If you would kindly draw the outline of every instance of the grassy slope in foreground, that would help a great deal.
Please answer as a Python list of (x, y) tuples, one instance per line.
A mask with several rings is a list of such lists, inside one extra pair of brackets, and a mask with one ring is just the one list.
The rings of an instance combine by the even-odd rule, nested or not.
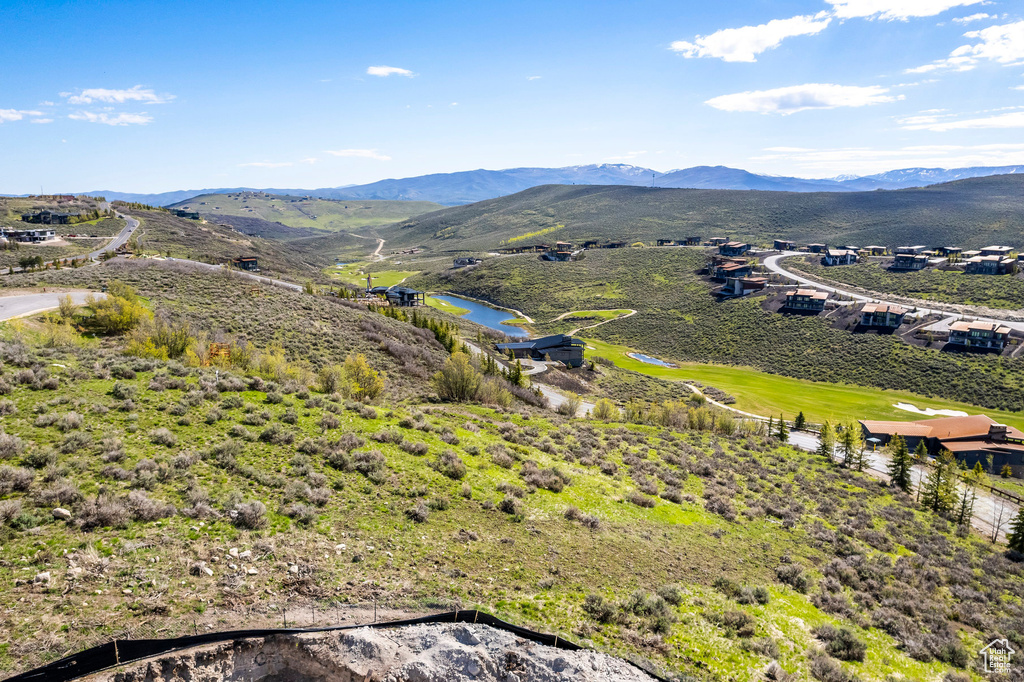
[(259, 218), (268, 221), (281, 223), (290, 227), (338, 231), (357, 230), (364, 227), (388, 224), (444, 208), (438, 204), (426, 201), (392, 201), (304, 199), (300, 197), (281, 195), (265, 195), (261, 193), (243, 192), (239, 193), (202, 195), (177, 204), (172, 207), (199, 212), (204, 215), (224, 215)]
[(764, 373), (751, 368), (693, 363), (677, 363), (677, 368), (666, 368), (641, 362), (628, 356), (633, 349), (588, 338), (586, 343), (594, 349), (590, 354), (609, 358), (619, 367), (659, 378), (683, 381), (698, 381), (725, 391), (736, 398), (735, 408), (764, 416), (784, 414), (790, 420), (801, 410), (810, 422), (819, 423), (824, 420), (872, 419), (915, 420), (925, 416), (894, 408), (895, 403), (904, 402), (923, 408), (959, 410), (973, 414), (982, 413), (1009, 425), (1024, 429), (1024, 414), (935, 399), (904, 391), (892, 391), (858, 386), (821, 383)]

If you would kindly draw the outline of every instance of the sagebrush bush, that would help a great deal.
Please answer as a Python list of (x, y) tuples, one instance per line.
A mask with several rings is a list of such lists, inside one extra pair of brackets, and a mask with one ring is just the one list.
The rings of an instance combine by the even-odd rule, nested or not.
[(26, 446), (24, 441), (17, 436), (0, 431), (0, 459), (9, 459), (20, 455), (24, 451)]
[(166, 428), (161, 427), (150, 432), (150, 440), (153, 444), (166, 446), (167, 447), (173, 447), (177, 445), (177, 436), (172, 432)]
[(75, 521), (82, 530), (89, 530), (102, 527), (123, 528), (127, 526), (130, 518), (129, 509), (123, 500), (107, 496), (99, 496), (95, 498), (88, 499), (81, 505)]
[(460, 480), (467, 474), (467, 467), (460, 457), (454, 452), (450, 450), (444, 450), (431, 465), (436, 470), (445, 476), (454, 480)]
[(247, 503), (240, 503), (232, 510), (230, 514), (233, 524), (239, 528), (249, 530), (255, 530), (264, 527), (267, 523), (265, 506), (260, 500)]

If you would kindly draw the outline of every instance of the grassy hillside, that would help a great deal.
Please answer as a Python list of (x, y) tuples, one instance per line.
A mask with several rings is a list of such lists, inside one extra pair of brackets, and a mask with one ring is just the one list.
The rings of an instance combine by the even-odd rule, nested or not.
[(800, 260), (786, 259), (786, 268), (792, 267), (820, 279), (847, 284), (877, 292), (893, 294), (905, 297), (996, 308), (1017, 309), (1024, 307), (1024, 278), (1015, 275), (1005, 276), (968, 275), (961, 271), (947, 271), (932, 269), (916, 272), (892, 272), (879, 263), (873, 262), (841, 267), (824, 267), (816, 260)]
[(797, 193), (745, 191), (666, 189), (613, 186), (540, 186), (517, 194), (423, 215), (395, 225), (384, 234), (390, 247), (420, 245), (436, 251), (496, 249), (503, 240), (541, 232), (536, 241), (597, 239), (652, 243), (659, 238), (727, 236), (769, 245), (775, 238), (857, 245), (880, 244), (893, 246), (904, 244), (955, 245), (970, 249), (1000, 242), (1016, 246), (1024, 229), (1023, 176), (1008, 175), (970, 179), (918, 189), (848, 193)]
[[(282, 610), (316, 605), (323, 619), (351, 604), (428, 609), (480, 606), (502, 617), (616, 652), (646, 658), (661, 668), (703, 680), (761, 680), (772, 660), (782, 667), (773, 674), (821, 680), (939, 679), (948, 671), (977, 666), (974, 653), (996, 634), (1024, 646), (1024, 575), (1001, 551), (865, 477), (749, 431), (685, 430), (686, 419), (658, 426), (567, 419), (521, 405), (511, 410), (417, 398), (365, 406), (282, 377), (270, 366), (199, 367), (124, 354), (118, 337), (54, 336), (44, 321), (1, 326), (0, 534), (5, 560), (0, 563), (0, 668), (11, 672), (132, 629), (161, 636), (277, 620)], [(242, 336), (272, 325), (256, 346), (286, 336), (289, 362), (307, 362), (307, 348), (333, 326), (349, 329), (319, 348), (366, 351), (372, 365), (388, 370), (384, 339), (403, 343), (419, 332), (406, 324), (311, 297), (269, 290), (241, 314), (217, 311), (219, 291), (237, 306), (245, 295), (233, 283), (138, 264), (91, 269), (137, 283), (151, 308)], [(77, 322), (91, 328), (87, 310)]]
[(441, 208), (439, 204), (426, 201), (329, 200), (282, 195), (267, 194), (262, 192), (239, 192), (230, 194), (213, 194), (201, 195), (173, 205), (170, 207), (197, 212), (214, 220), (219, 220), (225, 217), (253, 218), (294, 228), (314, 229), (320, 231), (349, 231), (396, 222)]
[(710, 294), (711, 286), (695, 274), (704, 263), (704, 252), (691, 249), (620, 249), (589, 251), (585, 260), (569, 263), (548, 263), (528, 255), (492, 259), (471, 270), (422, 275), (408, 280), (410, 286), (431, 290), (449, 290), (518, 309), (537, 320), (539, 331), (566, 331), (573, 323), (553, 319), (566, 311), (626, 308), (638, 309), (637, 315), (605, 324), (586, 333), (593, 337), (640, 350), (671, 360), (719, 363), (750, 367), (795, 378), (902, 390), (987, 407), (1018, 410), (1024, 405), (1024, 360), (952, 354), (906, 345), (896, 338), (872, 335), (859, 335), (833, 328), (827, 320), (776, 314), (763, 310), (759, 297), (718, 303)]

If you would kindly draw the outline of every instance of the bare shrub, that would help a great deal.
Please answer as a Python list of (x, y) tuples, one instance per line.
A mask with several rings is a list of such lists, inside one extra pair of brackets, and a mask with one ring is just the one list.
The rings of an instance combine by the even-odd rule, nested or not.
[(653, 508), (656, 504), (655, 499), (634, 490), (629, 493), (626, 498), (630, 503), (643, 508)]
[(168, 447), (174, 447), (177, 443), (177, 436), (166, 428), (161, 427), (150, 432), (150, 440), (153, 444), (162, 445)]
[(426, 455), (429, 451), (429, 446), (423, 442), (404, 440), (400, 446), (405, 452), (418, 456)]
[[(0, 401), (0, 416), (9, 416), (17, 413), (17, 408), (13, 401), (4, 399)], [(0, 394), (2, 394), (1, 390)]]
[(106, 527), (117, 528), (125, 528), (128, 524), (130, 516), (128, 507), (122, 500), (106, 496), (99, 496), (82, 504), (77, 516), (77, 524), (83, 530)]
[(315, 508), (309, 505), (302, 503), (292, 503), (282, 509), (282, 514), (303, 525), (308, 526), (314, 523), (317, 518), (317, 512)]
[(432, 468), (451, 479), (456, 480), (460, 480), (467, 474), (467, 467), (460, 457), (454, 452), (450, 450), (444, 450), (435, 461), (431, 463)]
[(70, 454), (91, 448), (93, 444), (92, 437), (87, 433), (80, 431), (74, 431), (67, 434), (61, 443), (60, 448), (61, 453)]
[(386, 460), (383, 454), (376, 450), (355, 452), (352, 461), (352, 468), (365, 476), (371, 481), (378, 485), (384, 482), (387, 477)]
[(249, 530), (254, 530), (264, 527), (267, 523), (265, 506), (260, 500), (247, 503), (239, 503), (230, 513), (231, 518), (234, 525), (239, 528)]
[(528, 485), (538, 488), (543, 488), (556, 493), (561, 492), (565, 486), (571, 484), (571, 478), (557, 467), (546, 469), (540, 468), (534, 460), (527, 460), (520, 471), (520, 475)]
[(20, 455), (25, 449), (25, 442), (20, 438), (14, 435), (0, 432), (0, 459), (9, 459)]
[(15, 491), (24, 492), (30, 489), (34, 481), (35, 475), (33, 471), (29, 469), (4, 465), (0, 467), (0, 494), (7, 494)]
[(129, 493), (128, 500), (128, 507), (133, 519), (139, 521), (152, 521), (172, 516), (177, 512), (173, 504), (156, 501), (150, 498), (143, 492), (136, 490)]
[(424, 502), (420, 500), (412, 507), (405, 510), (405, 515), (411, 520), (417, 523), (422, 523), (426, 522), (430, 514), (430, 510)]

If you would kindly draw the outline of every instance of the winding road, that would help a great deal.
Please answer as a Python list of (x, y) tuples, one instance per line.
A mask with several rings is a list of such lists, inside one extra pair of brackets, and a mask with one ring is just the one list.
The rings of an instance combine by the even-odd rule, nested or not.
[(101, 297), (105, 294), (88, 291), (74, 291), (72, 292), (52, 292), (5, 296), (0, 296), (0, 321), (21, 317), (59, 308), (59, 299), (69, 294), (76, 305), (83, 305), (90, 294)]
[[(786, 251), (779, 254), (767, 257), (763, 262), (764, 266), (773, 273), (809, 287), (847, 297), (853, 300), (846, 302), (838, 302), (842, 305), (849, 305), (855, 303), (879, 303), (900, 305), (906, 307), (907, 304), (867, 295), (821, 283), (787, 269), (779, 263), (785, 258), (796, 256), (808, 256), (805, 252)], [(943, 319), (926, 326), (922, 329), (933, 331), (947, 331), (951, 323), (965, 317), (984, 322), (996, 323), (1007, 326), (1018, 331), (1024, 331), (1024, 322), (990, 317), (954, 313), (948, 310), (917, 305), (914, 309), (919, 316), (934, 315), (941, 316)]]

